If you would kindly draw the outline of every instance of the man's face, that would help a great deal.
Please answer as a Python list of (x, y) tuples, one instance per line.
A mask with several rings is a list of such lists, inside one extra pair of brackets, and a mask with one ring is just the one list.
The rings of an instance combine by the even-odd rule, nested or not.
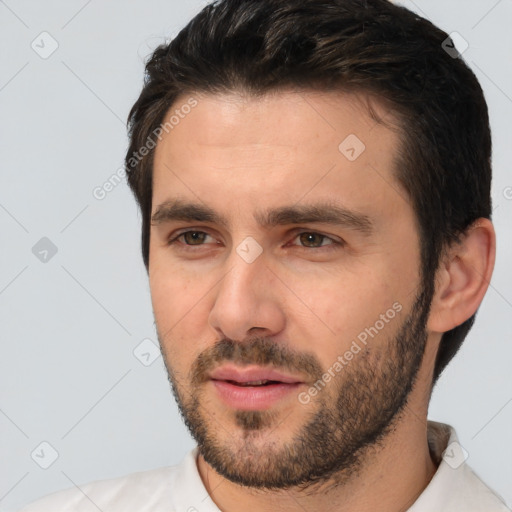
[[(399, 414), (414, 382), (425, 344), (424, 317), (429, 298), (421, 296), (419, 241), (413, 212), (405, 193), (391, 174), (398, 135), (372, 120), (356, 97), (331, 93), (283, 93), (247, 100), (237, 95), (203, 96), (193, 108), (183, 108), (189, 97), (180, 98), (165, 118), (175, 115), (172, 128), (157, 145), (154, 163), (152, 213), (157, 215), (151, 228), (149, 273), (152, 301), (160, 344), (179, 407), (207, 462), (225, 477), (242, 484), (277, 488), (325, 479), (337, 471), (354, 472), (367, 450), (382, 440)], [(179, 200), (181, 206), (191, 203), (217, 216), (198, 216), (195, 208), (169, 208)], [(338, 217), (328, 219), (326, 205), (338, 207)]]

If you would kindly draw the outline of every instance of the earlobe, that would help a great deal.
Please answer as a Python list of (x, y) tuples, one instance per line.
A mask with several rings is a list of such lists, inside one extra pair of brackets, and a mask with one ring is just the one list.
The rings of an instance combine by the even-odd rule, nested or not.
[(432, 302), (431, 310), (427, 326), (429, 331), (441, 333), (446, 332), (461, 324), (472, 316), (478, 309), (488, 288), (494, 267), (496, 246), (495, 233), (492, 223), (489, 219), (481, 218), (475, 221), (467, 230), (460, 243), (450, 247), (440, 263), (436, 277), (436, 289)]

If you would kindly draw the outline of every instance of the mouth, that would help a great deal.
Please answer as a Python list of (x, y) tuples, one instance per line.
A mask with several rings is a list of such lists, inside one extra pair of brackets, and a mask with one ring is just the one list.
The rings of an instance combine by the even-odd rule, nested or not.
[(240, 382), (232, 380), (226, 380), (224, 381), (234, 385), (242, 387), (253, 387), (266, 386), (275, 384), (279, 384), (283, 383), (279, 381), (268, 380), (264, 380), (245, 382)]
[(301, 386), (305, 384), (302, 378), (269, 368), (253, 366), (243, 367), (237, 367), (233, 365), (219, 367), (210, 374), (210, 380), (223, 403), (231, 408), (242, 410), (265, 410), (270, 408), (278, 402), (293, 394)]

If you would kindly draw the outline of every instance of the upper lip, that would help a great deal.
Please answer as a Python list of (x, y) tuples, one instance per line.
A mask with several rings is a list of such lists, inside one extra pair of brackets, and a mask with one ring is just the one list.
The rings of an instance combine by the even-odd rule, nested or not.
[(299, 383), (303, 382), (301, 379), (278, 370), (270, 368), (254, 366), (238, 367), (231, 365), (227, 365), (215, 369), (209, 375), (212, 380), (219, 380), (232, 381), (241, 383), (263, 381), (274, 381), (286, 383)]

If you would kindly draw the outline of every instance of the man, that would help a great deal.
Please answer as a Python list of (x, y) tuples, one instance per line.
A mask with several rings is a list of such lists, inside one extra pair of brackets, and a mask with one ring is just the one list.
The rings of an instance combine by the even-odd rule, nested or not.
[(179, 409), (198, 446), (178, 465), (64, 490), (26, 507), (24, 511), (264, 511), (271, 510), (374, 511), (508, 511), (501, 499), (467, 466), (453, 427), (426, 420), (432, 387), (467, 335), (490, 281), (495, 257), (495, 235), (490, 219), (491, 141), (486, 103), (477, 79), (454, 50), (448, 35), (406, 9), (383, 0), (224, 0), (204, 8), (170, 44), (158, 47), (147, 64), (144, 88), (130, 115), (130, 144), (126, 157), (129, 183), (142, 210), (142, 246), (161, 349)]

